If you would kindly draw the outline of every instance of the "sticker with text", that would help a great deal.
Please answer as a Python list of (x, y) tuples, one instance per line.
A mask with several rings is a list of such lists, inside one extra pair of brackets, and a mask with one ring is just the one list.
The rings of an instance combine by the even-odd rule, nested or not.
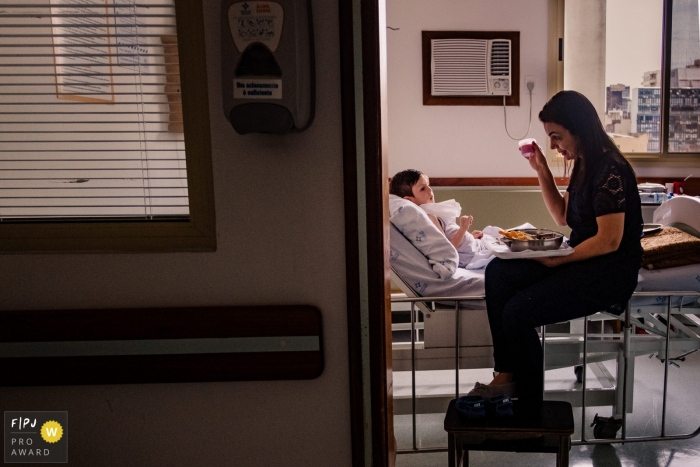
[(244, 79), (238, 78), (234, 80), (234, 99), (282, 99), (282, 79)]
[(5, 411), (4, 416), (4, 463), (67, 463), (67, 455), (68, 447), (67, 432), (68, 416), (66, 411)]

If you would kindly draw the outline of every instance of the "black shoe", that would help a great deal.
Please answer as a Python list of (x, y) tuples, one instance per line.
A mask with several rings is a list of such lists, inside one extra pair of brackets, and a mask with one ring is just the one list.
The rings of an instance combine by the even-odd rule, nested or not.
[(486, 410), (488, 415), (494, 417), (510, 417), (514, 415), (513, 410), (513, 404), (511, 399), (502, 395), (498, 395), (488, 399), (486, 402)]
[(471, 396), (467, 395), (456, 399), (455, 408), (460, 415), (468, 419), (477, 419), (486, 417), (486, 410), (484, 397), (478, 396)]

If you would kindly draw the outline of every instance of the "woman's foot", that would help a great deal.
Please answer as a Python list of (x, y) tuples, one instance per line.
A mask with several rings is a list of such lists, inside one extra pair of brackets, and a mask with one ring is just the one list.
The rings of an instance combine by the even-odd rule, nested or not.
[(501, 384), (492, 384), (487, 385), (477, 382), (472, 390), (466, 395), (471, 396), (480, 396), (486, 398), (502, 395), (510, 398), (515, 397), (516, 387), (516, 383), (512, 382)]
[(514, 381), (513, 373), (503, 372), (494, 373), (494, 378), (489, 385), (497, 385), (513, 383)]

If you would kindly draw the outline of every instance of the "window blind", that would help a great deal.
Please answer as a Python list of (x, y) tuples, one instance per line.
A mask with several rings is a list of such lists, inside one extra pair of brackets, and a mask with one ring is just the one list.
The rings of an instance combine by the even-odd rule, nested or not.
[(186, 220), (189, 216), (187, 176), (180, 92), (175, 6), (172, 0), (83, 0), (0, 0), (0, 222), (140, 220)]

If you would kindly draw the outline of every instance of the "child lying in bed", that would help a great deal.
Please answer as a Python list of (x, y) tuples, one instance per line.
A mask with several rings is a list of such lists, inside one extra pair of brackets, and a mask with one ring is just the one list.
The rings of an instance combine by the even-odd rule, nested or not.
[(435, 214), (440, 209), (430, 209), (436, 206), (432, 190), (427, 176), (421, 172), (413, 169), (408, 169), (397, 173), (390, 181), (390, 193), (408, 200), (423, 208), (427, 212), (430, 219), (446, 237), (459, 253), (459, 267), (472, 269), (484, 267), (486, 263), (492, 256), (480, 240), (484, 234), (479, 230), (475, 230), (470, 234), (468, 230), (473, 221), (473, 217), (469, 215), (458, 216), (459, 225), (445, 217), (441, 217)]

